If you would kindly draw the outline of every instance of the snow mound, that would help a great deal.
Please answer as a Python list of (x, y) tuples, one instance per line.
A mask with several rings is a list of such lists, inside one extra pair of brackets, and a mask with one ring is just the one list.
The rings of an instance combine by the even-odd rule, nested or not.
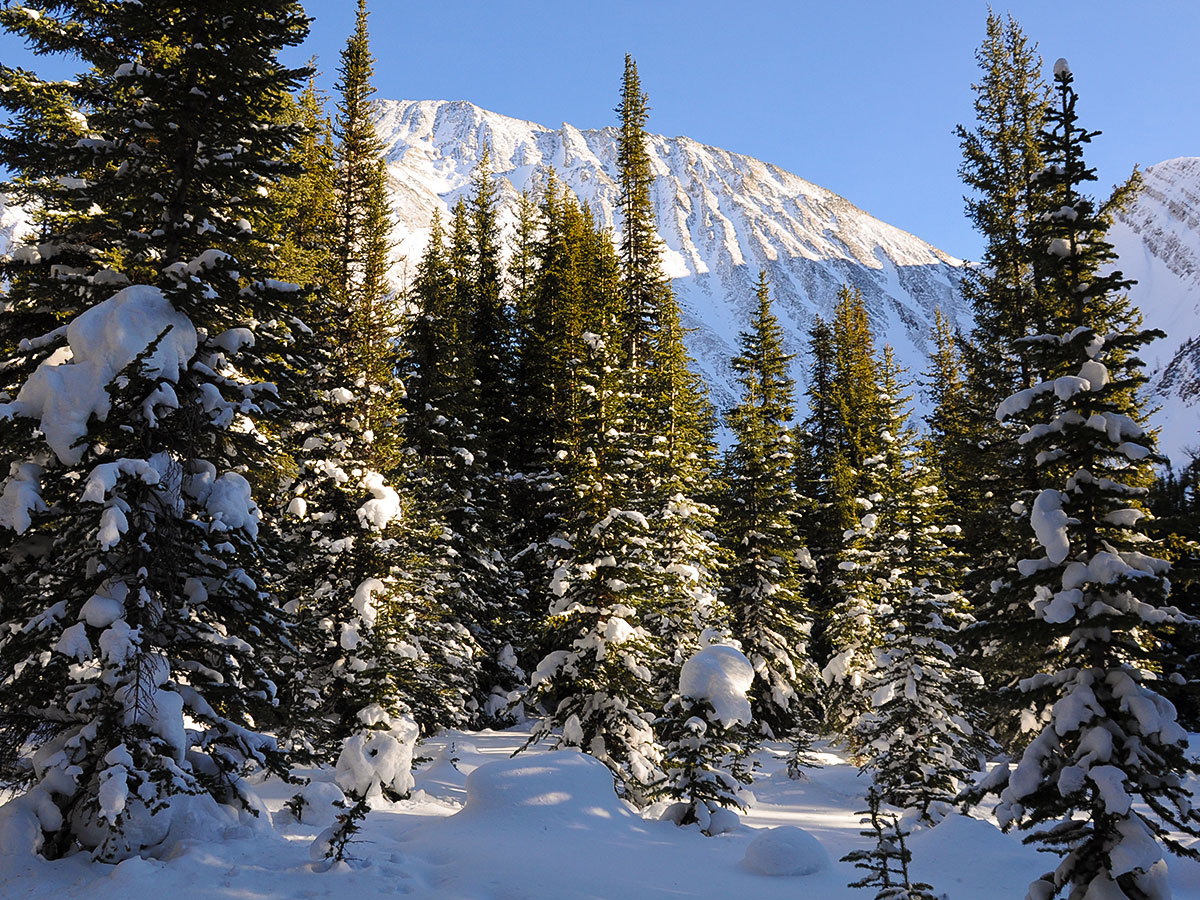
[(466, 780), (467, 799), (464, 809), (458, 815), (466, 818), (507, 819), (517, 816), (549, 817), (579, 824), (609, 823), (638, 819), (616, 796), (612, 774), (604, 764), (590, 756), (569, 750), (563, 750), (534, 757), (523, 756), (484, 764), (472, 771)]
[(749, 724), (752, 720), (750, 703), (746, 695), (751, 687), (754, 676), (753, 666), (741, 651), (729, 645), (715, 644), (703, 648), (687, 660), (681, 668), (679, 690), (681, 695), (710, 702), (723, 728), (736, 723)]
[(765, 831), (751, 841), (746, 850), (743, 865), (758, 874), (774, 876), (806, 876), (825, 870), (831, 865), (829, 855), (819, 841), (808, 832), (796, 826), (780, 826)]

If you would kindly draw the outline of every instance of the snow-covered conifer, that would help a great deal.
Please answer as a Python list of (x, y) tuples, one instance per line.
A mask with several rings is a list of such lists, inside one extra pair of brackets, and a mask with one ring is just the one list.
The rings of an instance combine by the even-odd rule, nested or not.
[(1155, 632), (1166, 625), (1190, 625), (1167, 601), (1169, 564), (1157, 554), (1143, 523), (1144, 469), (1154, 457), (1153, 439), (1140, 422), (1134, 391), (1144, 380), (1135, 351), (1155, 334), (1139, 330), (1123, 292), (1128, 285), (1118, 270), (1102, 274), (1115, 256), (1105, 236), (1110, 215), (1080, 191), (1095, 175), (1083, 162), (1082, 148), (1094, 135), (1078, 127), (1072, 74), (1065, 60), (1055, 63), (1055, 97), (1040, 137), (1048, 165), (1040, 177), (1053, 200), (1053, 209), (1032, 228), (1029, 237), (1043, 283), (1054, 294), (1058, 332), (1030, 337), (1026, 343), (1048, 378), (1001, 402), (996, 418), (1014, 418), (1026, 427), (1020, 440), (1031, 448), (1046, 479), (1058, 485), (1041, 489), (1024, 510), (1037, 542), (1019, 565), (1021, 589), (1036, 618), (1036, 656), (1020, 686), (1034, 711), (1046, 710), (1046, 720), (1006, 778), (990, 779), (983, 788), (1001, 791), (996, 813), (1002, 826), (1035, 829), (1028, 838), (1063, 856), (1060, 865), (1033, 883), (1029, 896), (1044, 900), (1061, 895), (1159, 900), (1169, 896), (1162, 848), (1193, 858), (1200, 856), (1179, 835), (1200, 836), (1200, 821), (1184, 779), (1198, 767), (1187, 755), (1187, 738), (1170, 703), (1157, 692), (1154, 673), (1163, 647)]
[(861, 824), (869, 826), (859, 833), (875, 843), (871, 849), (853, 851), (842, 858), (842, 862), (850, 862), (868, 874), (848, 887), (876, 888), (875, 900), (939, 900), (929, 884), (911, 881), (908, 868), (913, 857), (904, 840), (910, 835), (903, 830), (899, 818), (881, 811), (883, 797), (873, 785), (867, 792), (867, 809), (859, 812)]
[[(854, 742), (886, 803), (917, 812), (921, 819), (934, 824), (944, 815), (967, 775), (974, 771), (979, 737), (962, 694), (980, 679), (977, 674), (961, 666), (955, 646), (962, 625), (969, 620), (961, 594), (956, 589), (960, 556), (953, 548), (959, 527), (947, 522), (947, 509), (933, 468), (914, 445), (912, 431), (906, 425), (900, 397), (892, 393), (883, 453), (888, 498), (874, 507), (882, 518), (872, 532), (872, 542), (888, 569), (877, 576), (880, 589), (876, 624), (881, 639), (863, 687), (871, 708), (855, 722)], [(899, 391), (893, 378), (886, 377), (891, 365), (885, 364), (885, 382), (893, 393)]]
[(809, 729), (820, 719), (820, 677), (808, 647), (812, 621), (805, 592), (815, 581), (804, 565), (809, 559), (807, 548), (797, 547), (799, 502), (794, 484), (794, 451), (789, 423), (793, 413), (793, 383), (787, 372), (790, 357), (782, 349), (782, 331), (772, 311), (766, 273), (760, 273), (756, 307), (749, 330), (740, 335), (741, 353), (732, 360), (744, 390), (741, 402), (725, 415), (735, 442), (726, 455), (723, 477), (723, 529), (731, 558), (726, 579), (726, 595), (735, 634), (757, 672), (753, 693), (757, 721), (772, 734), (781, 737), (798, 728)]
[(6, 188), (41, 211), (39, 242), (19, 248), (5, 267), (15, 281), (3, 319), (0, 454), (8, 467), (0, 492), (0, 524), (18, 537), (2, 565), (6, 592), (0, 634), (1, 715), (30, 743), (32, 767), (26, 777), (36, 801), (45, 855), (57, 856), (81, 847), (103, 860), (123, 859), (163, 840), (177, 795), (208, 793), (227, 803), (241, 798), (240, 777), (248, 767), (280, 763), (273, 739), (255, 731), (255, 716), (274, 702), (276, 683), (262, 665), (261, 648), (279, 640), (284, 626), (272, 604), (262, 560), (254, 485), (274, 477), (268, 420), (279, 411), (288, 372), (277, 363), (286, 352), (293, 287), (270, 280), (258, 263), (271, 252), (250, 224), (266, 215), (269, 190), (296, 131), (279, 123), (279, 109), (304, 72), (283, 68), (276, 54), (303, 39), (308, 20), (291, 0), (236, 3), (214, 0), (201, 5), (63, 3), (36, 17), (20, 6), (0, 9), (0, 21), (40, 52), (73, 54), (85, 72), (72, 82), (43, 83), (27, 71), (0, 67), (1, 101), (16, 115), (0, 146), (17, 179)]
[(697, 823), (704, 834), (712, 835), (736, 828), (737, 818), (731, 808), (746, 808), (738, 792), (751, 779), (744, 760), (747, 744), (745, 731), (751, 724), (751, 705), (747, 694), (754, 682), (755, 670), (747, 657), (733, 646), (713, 643), (695, 652), (681, 667), (678, 691), (667, 704), (658, 728), (665, 750), (663, 765), (666, 775), (660, 794), (676, 801), (663, 815), (681, 825)]
[(579, 365), (582, 373), (580, 411), (586, 426), (581, 443), (566, 459), (565, 483), (575, 495), (564, 502), (564, 530), (552, 540), (560, 553), (550, 585), (551, 603), (541, 643), (549, 650), (531, 677), (532, 698), (551, 711), (534, 732), (533, 741), (549, 736), (552, 728), (562, 729), (554, 739), (558, 746), (577, 746), (605, 762), (614, 771), (630, 800), (646, 802), (650, 787), (661, 779), (661, 748), (652, 729), (660, 699), (652, 669), (663, 655), (660, 643), (644, 622), (648, 605), (657, 592), (660, 571), (647, 516), (629, 505), (635, 499), (630, 476), (629, 435), (622, 427), (624, 372), (609, 363), (614, 343), (591, 331), (583, 335), (587, 350)]
[(402, 642), (396, 570), (401, 561), (401, 497), (397, 491), (396, 433), (399, 419), (399, 385), (394, 376), (397, 323), (392, 292), (387, 280), (390, 221), (383, 195), (382, 149), (369, 118), (372, 67), (365, 4), (359, 4), (355, 30), (342, 51), (329, 196), (328, 238), (323, 267), (311, 271), (314, 292), (298, 344), (308, 350), (307, 402), (291, 435), (297, 465), (280, 502), (292, 567), (283, 584), (301, 626), (299, 648), (290, 661), (292, 702), (300, 724), (289, 736), (312, 746), (332, 762), (345, 740), (358, 731), (360, 710), (381, 705), (393, 716), (408, 707), (407, 690), (415, 678), (412, 648)]

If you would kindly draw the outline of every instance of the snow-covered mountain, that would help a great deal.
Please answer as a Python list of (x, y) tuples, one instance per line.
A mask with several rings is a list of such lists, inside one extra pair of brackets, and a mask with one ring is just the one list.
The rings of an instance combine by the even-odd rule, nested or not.
[[(914, 378), (926, 368), (928, 333), (936, 307), (957, 324), (968, 326), (970, 313), (958, 293), (964, 263), (920, 239), (870, 216), (842, 197), (768, 163), (681, 137), (654, 136), (650, 138), (651, 162), (657, 177), (654, 189), (665, 264), (681, 303), (691, 349), (720, 409), (732, 404), (737, 392), (729, 362), (752, 306), (753, 285), (761, 268), (768, 271), (789, 351), (797, 354), (795, 375), (804, 383), (806, 335), (815, 314), (830, 317), (841, 284), (857, 285), (865, 296), (877, 337), (891, 344)], [(470, 178), (486, 146), (499, 178), (502, 225), (511, 230), (519, 191), (538, 189), (552, 168), (611, 227), (617, 195), (615, 129), (581, 130), (567, 124), (555, 129), (486, 111), (466, 101), (379, 101), (377, 125), (386, 147), (397, 244), (394, 278), (401, 285), (412, 275), (426, 242), (433, 209), (441, 209), (445, 221), (454, 202), (470, 190)], [(1124, 273), (1138, 281), (1131, 293), (1149, 325), (1169, 334), (1146, 350), (1164, 449), (1176, 460), (1184, 459), (1184, 449), (1200, 444), (1200, 158), (1179, 158), (1145, 169), (1145, 190), (1111, 230)], [(0, 254), (29, 221), (26, 213), (0, 198)]]
[[(738, 392), (728, 360), (736, 353), (738, 332), (747, 325), (759, 270), (767, 270), (790, 352), (797, 353), (796, 375), (803, 376), (806, 335), (816, 313), (829, 319), (842, 283), (859, 286), (865, 296), (876, 335), (894, 346), (899, 361), (917, 375), (926, 367), (926, 346), (934, 311), (939, 306), (952, 321), (966, 324), (967, 312), (957, 290), (963, 263), (910, 234), (872, 217), (843, 198), (768, 163), (681, 137), (654, 136), (649, 140), (660, 234), (665, 244), (664, 262), (681, 304), (690, 347), (720, 409), (732, 404)], [(383, 101), (378, 104), (378, 129), (386, 145), (401, 262), (396, 275), (414, 271), (428, 236), (429, 221), (435, 206), (446, 212), (470, 187), (470, 177), (486, 146), (501, 189), (504, 221), (511, 227), (518, 192), (537, 189), (552, 168), (611, 227), (617, 198), (615, 129), (581, 130), (565, 123), (558, 130), (500, 115), (461, 101)]]
[(1142, 311), (1146, 326), (1162, 329), (1168, 337), (1151, 345), (1142, 353), (1152, 373), (1151, 386), (1155, 400), (1162, 408), (1153, 421), (1162, 428), (1161, 443), (1174, 460), (1183, 460), (1185, 448), (1200, 447), (1200, 157), (1169, 159), (1144, 170), (1145, 188), (1128, 210), (1120, 214), (1109, 235), (1119, 253), (1119, 266), (1125, 275), (1138, 281), (1129, 294)]

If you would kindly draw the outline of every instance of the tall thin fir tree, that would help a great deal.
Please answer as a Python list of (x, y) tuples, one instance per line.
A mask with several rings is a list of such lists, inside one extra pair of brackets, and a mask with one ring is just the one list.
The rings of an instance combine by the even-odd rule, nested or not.
[(943, 456), (948, 497), (962, 515), (966, 546), (973, 548), (965, 590), (978, 619), (969, 632), (973, 662), (985, 676), (987, 690), (982, 694), (994, 732), (1006, 746), (1017, 747), (1023, 739), (1015, 706), (1016, 681), (1024, 667), (1023, 642), (1012, 634), (1029, 623), (1028, 607), (1004, 589), (1017, 578), (1013, 548), (1020, 545), (1021, 523), (1013, 509), (1028, 493), (1041, 488), (1040, 474), (1028, 446), (1017, 443), (1021, 431), (1007, 424), (988, 426), (997, 400), (1039, 382), (1044, 375), (1021, 338), (1049, 330), (1051, 312), (1027, 243), (1028, 228), (1049, 209), (1047, 195), (1034, 176), (1045, 167), (1038, 135), (1046, 110), (1047, 90), (1040, 57), (1015, 19), (988, 12), (985, 40), (975, 54), (982, 74), (975, 89), (975, 128), (958, 127), (963, 160), (958, 173), (969, 190), (965, 212), (986, 241), (981, 262), (963, 281), (963, 294), (972, 306), (974, 327), (960, 347), (965, 367), (963, 441), (970, 456), (969, 465), (955, 467), (951, 450)]
[[(577, 438), (565, 453), (562, 489), (568, 499), (560, 555), (555, 562), (545, 656), (533, 677), (534, 698), (553, 701), (553, 711), (535, 737), (561, 725), (563, 743), (579, 746), (607, 761), (632, 799), (648, 801), (650, 785), (659, 780), (662, 750), (653, 732), (654, 709), (671, 693), (688, 647), (698, 643), (705, 612), (715, 593), (716, 552), (709, 509), (699, 502), (695, 487), (707, 473), (706, 448), (711, 446), (704, 400), (683, 348), (678, 309), (661, 268), (651, 191), (652, 179), (645, 130), (647, 104), (633, 59), (627, 55), (619, 107), (618, 166), (622, 222), (618, 256), (617, 303), (605, 319), (590, 318), (588, 330), (579, 332), (572, 400)], [(681, 640), (681, 629), (690, 629), (695, 637)]]
[(726, 413), (725, 421), (735, 440), (726, 455), (723, 473), (722, 528), (731, 559), (724, 584), (734, 632), (755, 669), (753, 700), (756, 721), (776, 738), (815, 729), (821, 720), (819, 673), (808, 648), (812, 623), (807, 594), (814, 581), (808, 549), (797, 545), (799, 501), (794, 484), (794, 444), (790, 425), (794, 412), (794, 383), (788, 372), (792, 357), (783, 350), (783, 331), (773, 313), (766, 273), (761, 271), (756, 291), (757, 303), (748, 330), (739, 335), (740, 354), (731, 361), (742, 385), (742, 401)]
[(472, 349), (471, 300), (471, 243), (466, 202), (461, 200), (455, 207), (449, 246), (437, 214), (410, 296), (411, 319), (404, 333), (399, 371), (406, 388), (402, 420), (409, 492), (413, 498), (413, 539), (408, 543), (405, 605), (413, 617), (412, 641), (420, 650), (431, 678), (422, 708), (422, 724), (459, 727), (482, 721), (507, 705), (507, 697), (489, 697), (484, 676), (487, 652), (479, 639), (495, 625), (488, 613), (494, 608), (493, 590), (499, 571), (488, 503), (496, 496), (479, 431), (478, 389)]
[(700, 647), (700, 635), (720, 617), (715, 598), (719, 588), (719, 549), (714, 533), (715, 511), (705, 500), (715, 463), (715, 417), (702, 380), (694, 372), (685, 345), (680, 309), (663, 269), (652, 188), (654, 182), (646, 124), (649, 108), (634, 59), (627, 55), (622, 79), (617, 156), (621, 226), (619, 245), (628, 423), (635, 463), (633, 504), (649, 517), (660, 586), (659, 598), (647, 597), (646, 621), (662, 646), (663, 656), (655, 666), (655, 679), (664, 701), (674, 693), (680, 665)]
[(399, 386), (394, 376), (397, 317), (388, 278), (390, 224), (382, 151), (369, 117), (372, 65), (366, 5), (360, 2), (354, 30), (341, 54), (331, 186), (332, 235), (313, 308), (320, 311), (300, 343), (310, 345), (319, 361), (308, 378), (309, 402), (295, 436), (299, 445), (296, 476), (287, 483), (286, 518), (297, 557), (285, 586), (301, 621), (305, 642), (294, 669), (306, 679), (299, 696), (311, 707), (317, 730), (308, 739), (322, 758), (332, 761), (349, 740), (365, 732), (390, 732), (394, 719), (408, 710), (403, 683), (414, 679), (411, 659), (397, 652), (399, 615), (395, 607), (402, 502), (394, 485), (398, 460), (395, 438), (399, 416)]
[(879, 467), (887, 407), (881, 401), (881, 369), (861, 292), (843, 287), (832, 326), (830, 396), (813, 400), (829, 404), (836, 437), (830, 463), (825, 511), (836, 532), (828, 538), (835, 542), (824, 551), (827, 588), (823, 638), (829, 655), (821, 673), (826, 686), (826, 721), (829, 728), (854, 742), (853, 722), (870, 706), (864, 688), (866, 674), (873, 668), (874, 649), (878, 641), (876, 606), (879, 601), (879, 556), (869, 543), (880, 516), (873, 509), (883, 496)]
[(1131, 284), (1110, 267), (1115, 255), (1105, 236), (1112, 215), (1081, 191), (1096, 176), (1083, 160), (1083, 147), (1096, 135), (1078, 126), (1073, 76), (1065, 59), (1054, 64), (1054, 100), (1039, 138), (1047, 165), (1038, 185), (1051, 196), (1054, 212), (1035, 224), (1028, 238), (1042, 281), (1057, 310), (1057, 332), (1033, 336), (1026, 342), (1046, 380), (1013, 394), (1000, 405), (996, 418), (1017, 420), (1046, 480), (1058, 483), (1037, 493), (1025, 512), (1037, 541), (1019, 564), (1021, 588), (1037, 619), (1035, 652), (1021, 686), (1035, 708), (1047, 708), (1048, 719), (1010, 772), (1003, 768), (979, 789), (1000, 792), (997, 814), (1001, 826), (1033, 829), (1027, 839), (1063, 856), (1058, 867), (1032, 883), (1029, 895), (1044, 900), (1061, 895), (1159, 900), (1170, 897), (1163, 849), (1194, 859), (1200, 854), (1179, 837), (1200, 835), (1200, 818), (1184, 782), (1199, 769), (1187, 753), (1187, 737), (1171, 704), (1157, 692), (1153, 671), (1163, 664), (1164, 647), (1155, 634), (1161, 627), (1193, 625), (1167, 603), (1169, 563), (1158, 556), (1144, 524), (1144, 468), (1154, 459), (1153, 438), (1138, 421), (1134, 392), (1145, 380), (1135, 351), (1158, 333), (1140, 330), (1123, 291)]
[(652, 668), (664, 651), (645, 623), (647, 603), (659, 584), (648, 518), (630, 507), (632, 454), (625, 419), (620, 330), (614, 333), (584, 331), (581, 336), (583, 347), (575, 365), (579, 374), (579, 444), (563, 459), (564, 489), (571, 492), (562, 502), (563, 529), (553, 540), (560, 551), (549, 587), (551, 601), (542, 644), (548, 651), (532, 675), (530, 699), (550, 708), (530, 740), (549, 738), (556, 727), (555, 745), (579, 747), (611, 767), (626, 798), (639, 804), (651, 800), (651, 788), (662, 780), (662, 749), (653, 730), (660, 699)]
[(44, 82), (27, 71), (0, 66), (1, 98), (14, 117), (0, 138), (0, 156), (17, 177), (6, 189), (41, 210), (39, 244), (18, 250), (5, 274), (13, 279), (0, 345), (7, 352), (27, 338), (26, 349), (2, 366), (0, 454), (8, 464), (1, 521), (18, 543), (2, 563), (6, 585), (0, 653), (4, 755), (33, 751), (23, 803), (37, 815), (33, 845), (51, 858), (82, 849), (111, 862), (146, 851), (162, 840), (181, 795), (208, 794), (222, 802), (238, 802), (242, 774), (258, 764), (284, 770), (274, 739), (257, 732), (253, 721), (275, 701), (276, 683), (259, 650), (280, 640), (284, 623), (268, 593), (251, 479), (269, 478), (276, 465), (272, 437), (283, 425), (290, 372), (278, 362), (288, 350), (295, 292), (269, 279), (260, 262), (271, 255), (251, 223), (266, 218), (270, 184), (289, 172), (284, 160), (299, 135), (278, 117), (286, 97), (308, 73), (281, 65), (278, 53), (303, 41), (308, 19), (291, 0), (235, 3), (216, 0), (202, 5), (61, 3), (37, 17), (18, 7), (0, 9), (0, 23), (42, 53), (67, 53), (85, 72), (69, 82)]
[(885, 801), (912, 813), (922, 822), (936, 825), (950, 810), (953, 799), (977, 767), (979, 752), (987, 746), (976, 725), (978, 717), (962, 695), (964, 687), (978, 685), (979, 675), (962, 665), (955, 649), (962, 626), (969, 621), (965, 600), (958, 590), (961, 555), (955, 549), (960, 528), (948, 520), (948, 507), (931, 460), (930, 443), (919, 444), (908, 421), (907, 398), (889, 348), (885, 348), (880, 395), (886, 409), (880, 454), (870, 462), (880, 492), (869, 513), (877, 518), (865, 543), (863, 564), (879, 589), (876, 614), (879, 643), (863, 687), (870, 704), (854, 725), (854, 744)]

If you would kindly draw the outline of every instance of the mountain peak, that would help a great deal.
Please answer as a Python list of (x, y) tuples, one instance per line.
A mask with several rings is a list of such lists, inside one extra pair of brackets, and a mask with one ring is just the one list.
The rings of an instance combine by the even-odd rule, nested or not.
[[(892, 343), (900, 360), (916, 374), (926, 366), (926, 343), (935, 308), (939, 308), (954, 322), (966, 325), (966, 311), (958, 290), (962, 262), (918, 238), (873, 217), (841, 197), (775, 165), (687, 138), (650, 134), (648, 140), (664, 266), (673, 282), (690, 335), (689, 346), (720, 407), (733, 403), (737, 389), (728, 361), (736, 352), (738, 331), (747, 325), (759, 269), (768, 271), (790, 353), (803, 350), (814, 315), (830, 316), (842, 284), (856, 285), (864, 294), (879, 343)], [(616, 128), (582, 129), (565, 122), (557, 129), (491, 112), (465, 101), (379, 101), (377, 125), (387, 150), (400, 252), (411, 272), (428, 238), (428, 223), (435, 207), (447, 212), (470, 188), (470, 176), (487, 146), (499, 182), (502, 223), (511, 228), (518, 193), (540, 189), (552, 169), (608, 227), (617, 227)], [(803, 381), (803, 361), (797, 360), (796, 375)]]

